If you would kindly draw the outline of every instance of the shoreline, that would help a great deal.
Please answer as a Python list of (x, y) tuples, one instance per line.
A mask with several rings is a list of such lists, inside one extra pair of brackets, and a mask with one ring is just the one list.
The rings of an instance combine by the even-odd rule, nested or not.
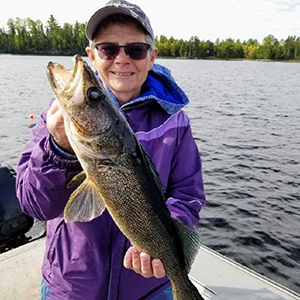
[[(223, 58), (210, 57), (206, 58), (197, 58), (177, 57), (173, 57), (157, 56), (157, 59), (176, 60), (193, 60), (214, 61), (238, 61), (259, 62), (272, 62), (293, 63), (300, 63), (300, 60), (282, 60), (262, 59), (257, 59), (237, 58), (227, 58), (229, 59)], [(38, 53), (28, 53), (24, 54), (20, 53), (1, 53), (0, 51), (0, 56), (32, 56), (62, 56), (62, 57), (73, 56), (77, 54), (67, 54), (47, 53), (42, 53), (44, 54)], [(87, 57), (86, 53), (85, 55), (80, 54), (83, 57)]]

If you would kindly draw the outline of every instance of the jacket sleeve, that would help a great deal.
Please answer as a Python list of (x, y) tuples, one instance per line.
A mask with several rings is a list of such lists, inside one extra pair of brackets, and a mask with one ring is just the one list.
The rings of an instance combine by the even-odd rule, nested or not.
[(67, 188), (68, 183), (81, 169), (78, 160), (66, 159), (56, 153), (51, 143), (50, 134), (46, 126), (46, 115), (50, 106), (42, 113), (41, 117), (32, 132), (28, 143), (21, 155), (17, 169), (16, 188), (18, 198), (24, 212), (33, 217), (42, 220), (47, 220), (55, 218), (63, 213), (63, 210), (68, 199), (73, 190)]
[(181, 221), (189, 226), (192, 226), (199, 221), (199, 212), (206, 202), (203, 183), (201, 158), (196, 144), (191, 131), (190, 122), (186, 114), (182, 111), (181, 115), (184, 120), (185, 126), (179, 127), (178, 130), (178, 135), (177, 144), (172, 158), (171, 167), (166, 193), (167, 197), (167, 205), (172, 217)]

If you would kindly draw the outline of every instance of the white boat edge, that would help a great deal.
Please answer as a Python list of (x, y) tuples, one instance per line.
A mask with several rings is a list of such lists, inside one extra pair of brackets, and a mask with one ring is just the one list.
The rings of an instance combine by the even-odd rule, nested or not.
[[(191, 279), (205, 300), (216, 299), (226, 299), (230, 300), (235, 299), (273, 299), (277, 300), (284, 299), (291, 300), (296, 299), (300, 300), (300, 295), (293, 291), (233, 261), (205, 246), (201, 246), (192, 268), (190, 275)], [(41, 238), (37, 240), (4, 253), (0, 254), (0, 272), (1, 276), (0, 287), (0, 300), (13, 300), (17, 299), (28, 300), (40, 300), (41, 266), (44, 254), (45, 242), (45, 238)], [(232, 294), (240, 296), (242, 298), (234, 298)]]
[[(296, 299), (300, 300), (300, 294), (246, 267), (203, 245), (202, 245), (196, 258), (189, 277), (203, 294), (205, 299), (253, 299), (273, 299), (277, 300), (282, 299)], [(242, 298), (233, 298), (238, 293)], [(244, 294), (244, 298), (240, 295)]]

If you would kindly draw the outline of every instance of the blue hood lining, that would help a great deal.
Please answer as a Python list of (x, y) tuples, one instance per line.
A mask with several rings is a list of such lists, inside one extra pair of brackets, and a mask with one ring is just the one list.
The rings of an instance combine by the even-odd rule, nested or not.
[[(189, 103), (188, 97), (186, 95), (183, 91), (177, 84), (171, 74), (170, 70), (163, 66), (158, 64), (154, 64), (152, 70), (148, 74), (147, 78), (143, 85), (141, 95), (129, 102), (121, 106), (119, 105), (118, 101), (109, 88), (105, 85), (103, 85), (116, 104), (118, 108), (124, 108), (135, 103), (141, 102), (149, 100), (153, 100), (157, 101), (162, 108), (169, 114), (171, 115), (176, 113)], [(97, 72), (96, 70), (97, 77), (100, 79)]]

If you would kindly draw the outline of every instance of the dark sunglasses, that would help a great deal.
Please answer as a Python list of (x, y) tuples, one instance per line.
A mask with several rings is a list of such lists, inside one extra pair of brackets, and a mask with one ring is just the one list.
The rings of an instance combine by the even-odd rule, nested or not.
[(119, 54), (120, 48), (124, 48), (126, 55), (127, 55), (132, 59), (137, 60), (141, 60), (146, 58), (150, 45), (146, 43), (131, 43), (124, 45), (119, 45), (115, 43), (99, 43), (95, 45), (95, 47), (98, 51), (100, 58), (104, 60), (111, 60), (115, 58)]

